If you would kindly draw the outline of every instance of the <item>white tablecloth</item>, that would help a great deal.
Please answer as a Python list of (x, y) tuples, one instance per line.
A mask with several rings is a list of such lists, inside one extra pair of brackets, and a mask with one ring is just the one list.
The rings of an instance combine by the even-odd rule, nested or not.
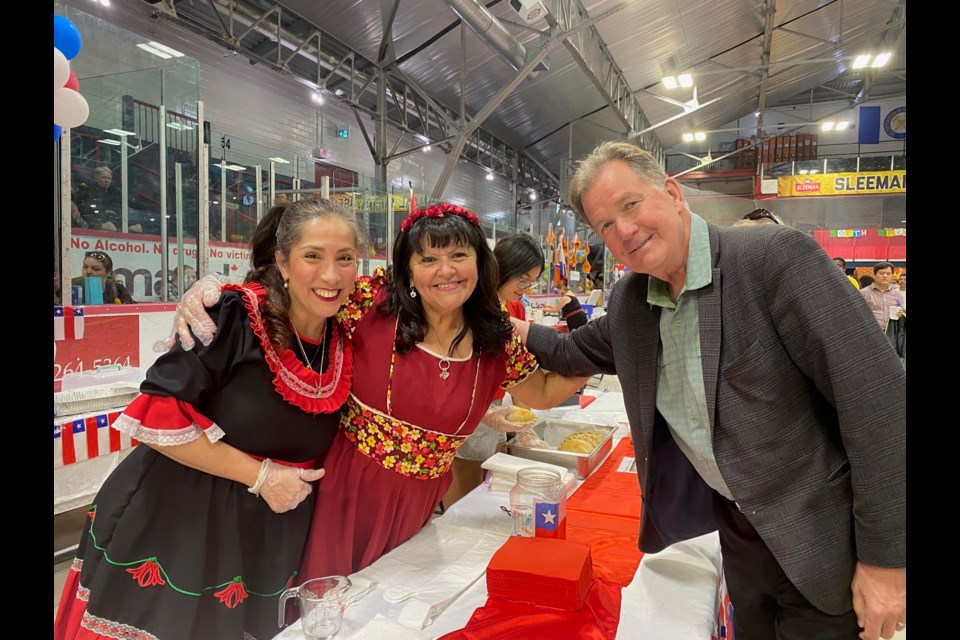
[[(464, 627), (475, 610), (485, 604), (488, 595), (482, 569), (510, 533), (512, 520), (500, 507), (510, 507), (507, 492), (492, 492), (485, 483), (464, 497), (413, 538), (356, 575), (355, 596), (364, 587), (371, 589), (347, 608), (339, 640), (432, 640)], [(719, 538), (716, 533), (672, 546), (658, 554), (643, 556), (634, 580), (623, 591), (618, 640), (629, 640), (640, 637), (676, 640), (710, 640), (716, 620), (717, 579), (720, 565)], [(622, 414), (622, 396), (618, 393), (600, 394), (591, 413), (590, 406), (574, 415), (586, 422)], [(298, 622), (276, 636), (275, 640), (306, 640)], [(441, 609), (423, 629), (415, 621), (430, 617), (429, 604)], [(622, 424), (618, 436), (624, 436), (629, 432)], [(566, 408), (564, 418), (572, 413)]]

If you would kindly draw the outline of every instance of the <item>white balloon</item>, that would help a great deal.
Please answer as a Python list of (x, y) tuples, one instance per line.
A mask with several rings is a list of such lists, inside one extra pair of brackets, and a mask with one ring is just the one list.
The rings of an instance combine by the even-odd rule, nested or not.
[(89, 115), (89, 107), (85, 99), (77, 92), (68, 88), (62, 88), (55, 91), (54, 106), (54, 122), (65, 128), (73, 128), (79, 126), (85, 122)]
[(63, 53), (54, 46), (54, 90), (56, 91), (64, 87), (69, 78), (70, 70), (69, 63)]

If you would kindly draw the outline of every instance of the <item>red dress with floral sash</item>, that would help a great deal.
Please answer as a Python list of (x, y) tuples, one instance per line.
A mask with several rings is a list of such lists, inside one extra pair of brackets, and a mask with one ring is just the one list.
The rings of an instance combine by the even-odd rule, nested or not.
[[(186, 467), (142, 443), (110, 474), (93, 502), (55, 619), (55, 639), (122, 638), (126, 640), (269, 639), (278, 634), (277, 615), (279, 594), (297, 580), (297, 570), (310, 523), (316, 493), (296, 508), (280, 515), (271, 511), (264, 500), (249, 493), (245, 485)], [(265, 292), (256, 284), (225, 292), (219, 305), (210, 310), (218, 329), (211, 345), (187, 352), (176, 345), (149, 369), (139, 395), (113, 425), (145, 443), (182, 444), (200, 437), (223, 441), (247, 453), (295, 466), (315, 467), (337, 432), (339, 409), (349, 392), (352, 364), (350, 342), (330, 321), (323, 375), (307, 369), (293, 349), (277, 352), (266, 338), (259, 310)], [(314, 342), (305, 349), (311, 354), (321, 346)]]
[(496, 356), (485, 354), (464, 360), (450, 359), (449, 377), (442, 379), (439, 356), (417, 346), (405, 355), (393, 352), (397, 318), (379, 313), (375, 309), (387, 294), (381, 277), (363, 278), (340, 315), (340, 324), (353, 332), (354, 365), (358, 373), (341, 415), (341, 427), (324, 461), (325, 477), (318, 483), (317, 500), (311, 531), (301, 566), (301, 580), (332, 574), (349, 574), (364, 568), (385, 553), (409, 539), (426, 524), (451, 482), (449, 468), (457, 449), (479, 424), (497, 390), (520, 382), (538, 366), (515, 334), (507, 351)]

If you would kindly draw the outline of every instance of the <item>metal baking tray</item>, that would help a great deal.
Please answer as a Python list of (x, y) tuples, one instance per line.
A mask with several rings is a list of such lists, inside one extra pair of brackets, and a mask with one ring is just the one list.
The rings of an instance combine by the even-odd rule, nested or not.
[[(506, 442), (507, 454), (532, 460), (554, 464), (576, 471), (579, 479), (586, 479), (612, 450), (612, 437), (617, 428), (612, 426), (603, 426), (585, 423), (547, 418), (534, 423), (532, 428), (539, 438), (547, 442), (551, 448), (545, 449), (520, 446), (515, 437)], [(568, 435), (581, 431), (591, 431), (604, 434), (604, 438), (592, 452), (585, 454), (557, 450), (557, 448)]]

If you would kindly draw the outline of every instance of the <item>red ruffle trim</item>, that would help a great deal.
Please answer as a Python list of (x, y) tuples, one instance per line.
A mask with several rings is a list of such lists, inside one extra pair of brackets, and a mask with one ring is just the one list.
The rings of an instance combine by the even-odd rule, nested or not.
[(158, 396), (147, 394), (140, 394), (124, 409), (123, 414), (129, 420), (135, 420), (144, 428), (161, 431), (172, 431), (184, 429), (196, 425), (205, 431), (210, 427), (214, 426), (214, 422), (199, 412), (190, 404), (172, 397)]
[[(330, 355), (330, 362), (325, 373), (320, 374), (302, 364), (290, 348), (278, 353), (269, 339), (260, 312), (260, 306), (266, 298), (266, 290), (256, 282), (242, 285), (230, 284), (224, 285), (223, 290), (231, 290), (241, 293), (251, 321), (251, 326), (265, 353), (267, 365), (274, 374), (274, 388), (285, 400), (309, 413), (333, 413), (339, 410), (349, 395), (352, 378), (352, 345), (336, 322), (333, 334), (337, 345)], [(324, 391), (328, 391), (325, 396), (320, 397)]]

